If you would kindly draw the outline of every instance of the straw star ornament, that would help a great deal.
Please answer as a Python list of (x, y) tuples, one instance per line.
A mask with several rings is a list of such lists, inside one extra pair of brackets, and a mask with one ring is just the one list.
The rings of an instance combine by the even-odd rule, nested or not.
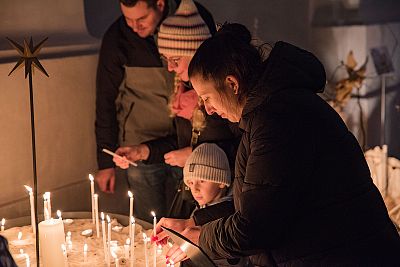
[(14, 48), (19, 53), (20, 57), (18, 61), (14, 67), (7, 76), (9, 76), (17, 69), (25, 65), (25, 79), (33, 70), (32, 66), (35, 67), (48, 77), (49, 76), (46, 71), (37, 58), (37, 56), (43, 46), (44, 42), (49, 38), (46, 38), (39, 43), (35, 46), (33, 45), (33, 41), (31, 36), (29, 43), (24, 39), (24, 44), (23, 46), (14, 41), (9, 38), (6, 38)]

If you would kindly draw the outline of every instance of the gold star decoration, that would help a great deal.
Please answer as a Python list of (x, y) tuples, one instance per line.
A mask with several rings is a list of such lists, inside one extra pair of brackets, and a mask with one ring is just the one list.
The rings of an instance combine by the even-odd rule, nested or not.
[(20, 57), (18, 61), (14, 67), (7, 76), (9, 76), (17, 69), (25, 65), (25, 79), (28, 74), (32, 73), (33, 67), (35, 67), (48, 77), (49, 76), (46, 71), (37, 58), (37, 56), (42, 47), (44, 43), (48, 38), (46, 38), (39, 43), (35, 46), (33, 45), (33, 41), (31, 36), (29, 44), (24, 38), (24, 46), (23, 46), (12, 40), (8, 37), (7, 39), (14, 48), (19, 53)]

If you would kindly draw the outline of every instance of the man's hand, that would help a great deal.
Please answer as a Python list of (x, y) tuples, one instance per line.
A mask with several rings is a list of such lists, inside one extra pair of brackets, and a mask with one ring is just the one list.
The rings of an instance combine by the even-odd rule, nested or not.
[(150, 152), (148, 146), (144, 144), (139, 144), (141, 145), (137, 145), (122, 147), (119, 148), (114, 152), (123, 158), (113, 156), (113, 159), (114, 163), (119, 167), (123, 169), (125, 169), (129, 168), (129, 164), (128, 160), (133, 162), (141, 160), (147, 160), (149, 156)]
[(164, 155), (165, 163), (170, 164), (168, 165), (175, 166), (184, 167), (186, 161), (192, 152), (192, 151), (191, 147), (186, 147), (181, 149), (172, 151), (169, 152)]
[(95, 180), (99, 187), (101, 191), (105, 192), (106, 193), (114, 193), (115, 181), (115, 169), (113, 168), (106, 168), (108, 169), (99, 170), (97, 174), (95, 176)]

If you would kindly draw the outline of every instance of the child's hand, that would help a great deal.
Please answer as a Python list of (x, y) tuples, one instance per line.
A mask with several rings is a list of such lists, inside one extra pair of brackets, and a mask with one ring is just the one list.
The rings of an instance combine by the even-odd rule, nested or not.
[(156, 226), (156, 233), (158, 234), (150, 239), (158, 244), (164, 245), (168, 242), (167, 241), (168, 234), (163, 231), (161, 227), (162, 226), (169, 228), (175, 231), (180, 233), (186, 229), (186, 228), (195, 226), (194, 220), (192, 218), (188, 219), (182, 219), (166, 218), (162, 217), (159, 221)]

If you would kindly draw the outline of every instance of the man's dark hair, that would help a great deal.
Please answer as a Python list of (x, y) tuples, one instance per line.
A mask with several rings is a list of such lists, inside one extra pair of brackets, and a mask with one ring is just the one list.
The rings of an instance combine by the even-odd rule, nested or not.
[(122, 4), (127, 7), (132, 7), (136, 5), (138, 3), (136, 2), (142, 1), (146, 3), (147, 3), (148, 7), (155, 9), (157, 5), (157, 0), (119, 0), (121, 4)]

